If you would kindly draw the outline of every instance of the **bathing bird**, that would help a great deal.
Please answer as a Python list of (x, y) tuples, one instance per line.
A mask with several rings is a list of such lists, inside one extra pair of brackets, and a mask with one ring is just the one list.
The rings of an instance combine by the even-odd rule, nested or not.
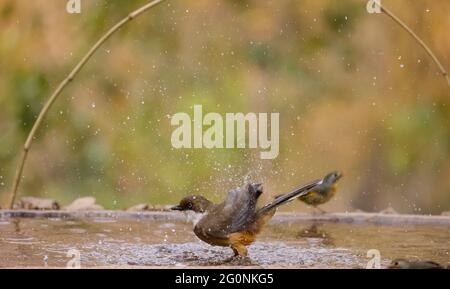
[(230, 247), (233, 251), (235, 256), (247, 256), (247, 246), (254, 242), (263, 225), (270, 220), (279, 206), (294, 199), (303, 193), (309, 190), (324, 180), (316, 180), (300, 187), (290, 192), (277, 197), (270, 203), (260, 208), (257, 208), (257, 200), (263, 192), (263, 188), (262, 184), (249, 183), (236, 189), (231, 190), (224, 201), (219, 204), (215, 204), (203, 197), (198, 195), (187, 196), (180, 201), (179, 205), (172, 207), (173, 210), (186, 211), (191, 211), (204, 214), (194, 226), (194, 233), (199, 239), (213, 246), (221, 246)]
[(388, 267), (390, 269), (443, 269), (445, 268), (441, 265), (433, 261), (411, 261), (404, 259), (394, 259)]
[(326, 175), (323, 179), (324, 180), (303, 194), (299, 195), (297, 199), (317, 209), (323, 213), (326, 212), (317, 206), (321, 205), (327, 202), (335, 196), (336, 190), (336, 184), (338, 180), (342, 177), (342, 173), (338, 171), (334, 171)]

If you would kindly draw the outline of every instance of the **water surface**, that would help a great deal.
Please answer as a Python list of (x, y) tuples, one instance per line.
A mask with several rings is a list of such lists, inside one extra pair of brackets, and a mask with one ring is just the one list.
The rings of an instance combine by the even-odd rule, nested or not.
[(352, 224), (332, 224), (284, 223), (270, 224), (264, 229), (255, 243), (249, 247), (249, 258), (245, 260), (229, 260), (233, 253), (229, 248), (213, 247), (199, 241), (193, 233), (191, 223), (182, 221), (120, 220), (106, 218), (96, 219), (57, 219), (10, 218), (0, 220), (0, 267), (65, 267), (72, 258), (67, 256), (68, 250), (75, 249), (80, 252), (80, 262), (82, 267), (173, 266), (238, 266), (314, 268), (364, 268), (369, 260), (366, 253), (370, 249), (378, 249), (381, 255), (381, 265), (385, 266), (394, 258), (424, 259), (436, 261), (445, 264), (450, 261), (450, 230), (448, 226), (413, 225), (405, 226), (391, 226)]

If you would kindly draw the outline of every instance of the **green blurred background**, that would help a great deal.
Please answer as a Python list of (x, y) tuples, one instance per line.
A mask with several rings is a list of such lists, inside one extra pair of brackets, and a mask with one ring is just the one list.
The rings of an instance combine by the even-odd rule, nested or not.
[[(246, 175), (265, 184), (265, 200), (335, 169), (345, 172), (336, 198), (322, 207), (330, 211), (361, 210), (378, 211), (390, 206), (402, 213), (438, 213), (450, 210), (450, 101), (449, 88), (433, 62), (409, 35), (385, 15), (366, 13), (366, 1), (297, 0), (199, 0), (173, 1), (169, 0), (130, 23), (115, 35), (100, 49), (53, 106), (35, 140), (26, 165), (19, 194), (55, 198), (65, 205), (80, 196), (94, 195), (99, 203), (110, 209), (122, 209), (138, 203), (173, 204), (186, 194), (199, 193), (219, 202), (231, 188), (243, 183)], [(82, 1), (82, 14), (69, 14), (65, 12), (66, 0), (0, 0), (0, 202), (5, 207), (21, 147), (44, 101), (98, 37), (129, 12), (147, 1), (94, 0)], [(280, 155), (274, 160), (260, 160), (259, 150), (227, 149), (172, 149), (170, 115), (181, 111), (191, 113), (193, 104), (202, 104), (205, 112), (280, 112)], [(445, 67), (450, 68), (450, 0), (382, 1), (430, 45)], [(291, 203), (284, 210), (311, 211), (301, 203)]]

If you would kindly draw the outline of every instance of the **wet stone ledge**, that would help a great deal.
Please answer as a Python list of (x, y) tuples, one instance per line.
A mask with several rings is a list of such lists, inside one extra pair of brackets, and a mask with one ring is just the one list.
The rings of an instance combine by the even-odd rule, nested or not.
[[(332, 223), (355, 224), (397, 225), (425, 225), (448, 226), (450, 229), (450, 216), (426, 215), (382, 214), (378, 213), (352, 212), (348, 213), (307, 214), (303, 213), (278, 213), (272, 218), (271, 223)], [(52, 210), (45, 211), (31, 210), (0, 210), (0, 219), (19, 218), (39, 218), (80, 219), (114, 219), (168, 221), (185, 221), (191, 219), (190, 215), (178, 212), (162, 211), (148, 211), (138, 212), (101, 210), (97, 211), (74, 211)]]

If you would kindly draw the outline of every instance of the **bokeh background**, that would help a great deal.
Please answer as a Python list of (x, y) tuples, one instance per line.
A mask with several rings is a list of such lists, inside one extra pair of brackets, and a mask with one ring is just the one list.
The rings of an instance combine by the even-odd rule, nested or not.
[[(110, 209), (122, 209), (138, 203), (173, 204), (186, 194), (201, 193), (217, 202), (223, 198), (228, 190), (242, 184), (246, 177), (265, 184), (266, 200), (337, 168), (344, 172), (336, 198), (322, 207), (329, 211), (379, 211), (389, 206), (402, 213), (436, 214), (450, 210), (450, 90), (434, 64), (417, 43), (385, 14), (367, 14), (365, 0), (342, 1), (324, 0), (199, 0), (173, 1), (169, 0), (127, 25), (103, 46), (56, 102), (37, 135), (27, 162), (19, 194), (55, 198), (64, 205), (81, 196), (94, 195), (99, 203)], [(82, 0), (82, 13), (72, 15), (65, 12), (66, 0), (0, 0), (0, 202), (5, 207), (21, 147), (44, 101), (98, 37), (129, 12), (147, 1), (120, 1)], [(274, 160), (260, 160), (259, 150), (227, 149), (173, 149), (170, 142), (172, 130), (169, 116), (180, 111), (191, 113), (193, 104), (202, 104), (205, 112), (280, 112), (280, 155)], [(400, 0), (382, 2), (410, 26), (432, 49), (446, 67), (450, 69), (450, 0)], [(311, 212), (304, 204), (291, 203), (283, 210)]]

